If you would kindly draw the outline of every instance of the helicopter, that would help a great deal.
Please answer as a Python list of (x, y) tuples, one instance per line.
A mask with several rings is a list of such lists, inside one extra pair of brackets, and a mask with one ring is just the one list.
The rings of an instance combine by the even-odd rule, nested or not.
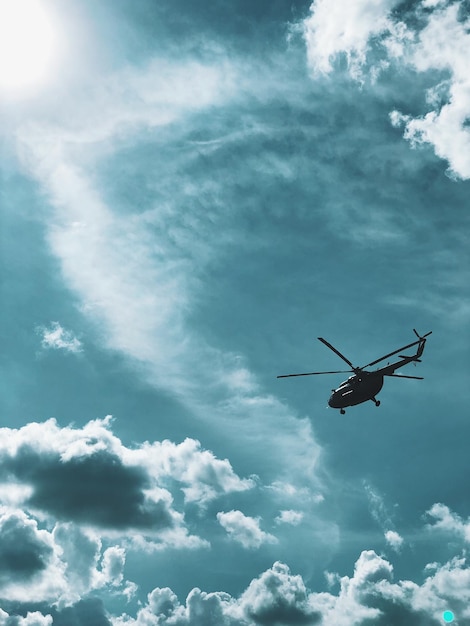
[[(353, 372), (353, 374), (337, 388), (333, 390), (328, 402), (329, 407), (339, 409), (341, 414), (345, 414), (345, 407), (354, 406), (370, 400), (374, 402), (376, 406), (380, 406), (380, 401), (375, 398), (384, 385), (384, 376), (406, 379), (413, 379), (422, 380), (424, 377), (395, 374), (396, 370), (410, 363), (422, 362), (420, 358), (423, 353), (427, 337), (432, 334), (432, 330), (421, 337), (414, 328), (413, 330), (418, 339), (361, 367), (357, 367), (329, 342), (321, 336), (317, 338), (350, 366), (351, 370), (328, 371), (281, 375), (276, 378), (283, 378), (327, 374), (333, 374)], [(374, 371), (369, 371), (365, 369), (414, 346), (418, 346), (415, 354), (410, 356), (399, 355), (400, 361), (382, 367)]]

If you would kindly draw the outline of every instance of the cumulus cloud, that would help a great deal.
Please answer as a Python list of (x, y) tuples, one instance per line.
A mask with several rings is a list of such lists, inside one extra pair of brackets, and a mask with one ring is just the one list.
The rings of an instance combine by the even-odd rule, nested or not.
[(351, 70), (357, 75), (361, 67), (366, 61), (366, 55), (372, 37), (386, 32), (391, 28), (390, 12), (393, 7), (399, 4), (398, 0), (356, 0), (355, 2), (331, 0), (317, 0), (311, 5), (310, 15), (304, 22), (304, 33), (309, 61), (313, 70), (324, 73), (328, 73), (333, 69), (332, 62), (337, 55), (341, 53), (346, 55)]
[[(206, 545), (205, 541), (187, 534), (183, 514), (175, 510), (171, 491), (179, 489), (185, 494), (186, 501), (204, 504), (220, 496), (253, 488), (254, 480), (238, 478), (227, 459), (219, 460), (209, 451), (202, 449), (198, 441), (187, 439), (179, 445), (168, 441), (148, 443), (128, 449), (111, 431), (111, 418), (91, 421), (82, 428), (60, 427), (54, 419), (41, 423), (31, 423), (19, 429), (0, 428), (0, 473), (6, 493), (9, 486), (13, 489), (15, 503), (58, 520), (101, 529), (106, 532), (124, 533), (136, 531), (165, 545), (192, 547)], [(116, 553), (107, 555), (106, 570), (116, 571), (120, 556)], [(75, 544), (94, 549), (85, 536), (78, 530)], [(59, 528), (56, 535), (65, 541), (64, 549), (73, 549)], [(80, 559), (78, 554), (73, 560), (78, 563)], [(68, 533), (75, 533), (71, 526)]]
[(151, 444), (144, 444), (139, 451), (133, 451), (132, 456), (134, 462), (139, 459), (148, 467), (151, 467), (153, 473), (164, 481), (167, 477), (181, 484), (181, 488), (187, 502), (203, 505), (216, 498), (225, 494), (244, 491), (255, 487), (255, 482), (252, 478), (242, 479), (236, 475), (228, 459), (217, 459), (212, 452), (202, 449), (200, 442), (187, 438), (180, 444), (175, 444), (167, 440)]
[(19, 583), (28, 583), (45, 570), (53, 557), (53, 545), (50, 534), (46, 531), (39, 531), (35, 520), (29, 518), (21, 511), (12, 511), (4, 508), (0, 516), (0, 579), (1, 587)]
[(242, 613), (256, 624), (314, 624), (319, 621), (320, 615), (313, 607), (309, 601), (307, 590), (301, 576), (291, 574), (289, 567), (277, 561), (272, 567), (252, 582), (242, 595), (239, 602)]
[[(112, 587), (116, 592), (125, 595), (130, 582), (124, 580), (123, 573), (125, 558), (125, 552), (122, 547), (111, 545), (105, 549), (99, 536), (90, 530), (83, 530), (71, 524), (55, 524), (52, 529), (42, 528), (39, 520), (21, 510), (2, 507), (0, 514), (0, 601), (14, 602), (22, 604), (35, 603), (46, 603), (61, 608), (80, 601), (81, 597), (94, 590)], [(42, 624), (42, 617), (37, 613), (30, 620), (36, 619)], [(6, 624), (14, 624), (13, 618), (5, 617)]]
[(310, 592), (301, 576), (292, 574), (288, 566), (278, 562), (251, 582), (245, 591), (237, 599), (224, 592), (206, 593), (194, 588), (188, 596), (185, 604), (180, 604), (175, 594), (168, 588), (156, 589), (149, 594), (147, 603), (134, 618), (127, 615), (112, 618), (113, 626), (155, 626), (160, 625), (187, 626), (262, 626), (333, 624), (337, 626), (365, 626), (371, 624), (375, 626), (406, 626), (410, 624), (418, 626), (437, 626), (442, 623), (442, 612), (450, 606), (454, 607), (457, 618), (463, 622), (470, 617), (468, 605), (470, 594), (469, 576), (470, 572), (463, 559), (453, 560), (441, 566), (420, 585), (408, 580), (394, 582), (392, 564), (372, 551), (363, 551), (356, 563), (352, 576), (335, 577), (335, 582), (339, 582), (338, 593)]
[(126, 554), (124, 549), (119, 546), (112, 546), (104, 549), (102, 541), (96, 533), (90, 530), (81, 529), (76, 525), (69, 523), (64, 524), (60, 523), (55, 525), (53, 532), (54, 541), (61, 551), (61, 557), (65, 565), (64, 576), (69, 586), (75, 592), (74, 601), (77, 601), (91, 589), (98, 589), (106, 586), (119, 587), (123, 582), (123, 572)]
[(403, 546), (404, 540), (397, 532), (392, 530), (387, 530), (384, 534), (387, 544), (394, 550), (398, 552), (401, 548)]
[(80, 340), (76, 337), (72, 331), (64, 329), (56, 320), (55, 322), (51, 322), (50, 327), (40, 327), (38, 330), (42, 337), (41, 342), (43, 349), (49, 349), (62, 350), (66, 352), (75, 353), (75, 354), (81, 352), (83, 348)]
[(470, 19), (461, 19), (459, 2), (433, 12), (426, 26), (420, 33), (417, 41), (410, 54), (409, 63), (420, 72), (432, 71), (445, 72), (448, 78), (428, 91), (428, 100), (431, 110), (422, 116), (415, 117), (397, 112), (392, 113), (392, 123), (396, 126), (404, 126), (405, 130), (404, 136), (414, 145), (429, 144), (433, 146), (436, 155), (448, 161), (450, 172), (453, 176), (464, 179), (470, 178), (470, 133), (468, 127), (468, 119), (470, 115), (470, 80), (467, 69), (468, 51), (470, 44)]
[(61, 429), (53, 419), (41, 424), (32, 423), (18, 430), (10, 429), (1, 429), (4, 439), (0, 447), (0, 465), (8, 476), (33, 488), (24, 504), (32, 509), (46, 512), (57, 518), (107, 528), (121, 529), (130, 528), (166, 529), (177, 524), (176, 514), (171, 507), (172, 497), (166, 490), (151, 490), (150, 480), (144, 468), (124, 464), (118, 453), (109, 447), (109, 433), (101, 432), (102, 439), (88, 444), (87, 434), (94, 430), (97, 435), (102, 428), (97, 424), (76, 430), (71, 428)]
[(26, 616), (10, 616), (4, 611), (0, 609), (0, 626), (50, 626), (53, 622), (53, 617), (50, 615), (44, 615), (37, 611), (27, 613)]
[(444, 532), (458, 536), (466, 543), (470, 543), (470, 518), (466, 520), (462, 519), (457, 513), (451, 511), (449, 507), (441, 503), (436, 503), (425, 513), (431, 520), (427, 530)]
[(276, 524), (286, 524), (296, 526), (302, 522), (304, 515), (301, 511), (289, 510), (282, 510), (275, 520)]
[[(421, 583), (405, 580), (396, 581), (392, 563), (372, 550), (363, 550), (356, 562), (351, 577), (329, 572), (330, 588), (337, 587), (337, 592), (316, 592), (309, 589), (301, 575), (293, 574), (286, 564), (278, 562), (251, 581), (243, 593), (236, 597), (222, 591), (208, 593), (194, 587), (182, 604), (171, 588), (156, 588), (148, 595), (146, 603), (140, 607), (135, 617), (125, 614), (113, 616), (107, 614), (100, 600), (75, 600), (81, 593), (106, 586), (122, 585), (123, 554), (117, 546), (103, 550), (99, 538), (88, 531), (80, 536), (69, 536), (70, 527), (58, 526), (52, 533), (41, 531), (29, 520), (30, 527), (36, 532), (36, 541), (31, 542), (33, 555), (37, 553), (37, 543), (41, 541), (51, 549), (44, 551), (44, 567), (35, 565), (31, 569), (31, 584), (24, 593), (33, 592), (32, 598), (40, 598), (33, 584), (42, 586), (43, 600), (54, 596), (49, 585), (49, 596), (44, 585), (45, 573), (49, 567), (49, 582), (55, 580), (55, 598), (62, 597), (60, 613), (78, 619), (78, 623), (97, 623), (116, 626), (261, 626), (332, 624), (338, 626), (395, 625), (437, 626), (442, 623), (442, 612), (451, 606), (460, 624), (464, 624), (470, 617), (470, 568), (464, 556), (454, 557), (444, 564), (432, 563), (425, 567)], [(29, 613), (25, 625), (51, 624), (50, 614)], [(445, 509), (435, 507), (431, 517), (445, 520), (446, 533), (450, 523)], [(4, 610), (0, 615), (0, 624), (24, 624), (13, 621)], [(250, 518), (238, 516), (242, 526)], [(11, 585), (5, 594), (16, 588)]]
[(206, 593), (195, 587), (189, 594), (184, 605), (180, 604), (175, 594), (168, 588), (157, 588), (149, 594), (146, 606), (141, 609), (135, 619), (125, 615), (113, 620), (113, 626), (171, 626), (262, 626), (287, 624), (312, 625), (318, 623), (320, 615), (310, 604), (306, 587), (301, 577), (292, 574), (286, 565), (276, 562), (272, 567), (250, 583), (245, 592), (237, 599), (224, 592)]
[(265, 543), (276, 543), (277, 539), (272, 535), (261, 530), (260, 525), (260, 518), (254, 518), (244, 515), (241, 511), (235, 510), (227, 512), (221, 512), (217, 513), (217, 519), (222, 527), (226, 530), (227, 534), (235, 541), (239, 543), (245, 548), (251, 549), (258, 548)]
[(462, 9), (462, 3), (428, 0), (415, 3), (414, 10), (409, 7), (406, 15), (396, 0), (361, 0), (353, 3), (321, 0), (312, 3), (310, 16), (303, 22), (309, 63), (315, 72), (330, 73), (333, 68), (332, 61), (342, 53), (347, 58), (349, 70), (354, 78), (363, 80), (366, 75), (373, 79), (384, 68), (396, 63), (421, 73), (435, 73), (437, 83), (427, 91), (428, 111), (416, 117), (396, 110), (389, 114), (394, 127), (404, 127), (404, 137), (413, 145), (430, 144), (438, 157), (448, 161), (450, 175), (464, 179), (470, 178), (470, 134), (467, 121), (470, 115), (470, 80), (467, 69), (468, 51), (470, 43), (469, 20)]

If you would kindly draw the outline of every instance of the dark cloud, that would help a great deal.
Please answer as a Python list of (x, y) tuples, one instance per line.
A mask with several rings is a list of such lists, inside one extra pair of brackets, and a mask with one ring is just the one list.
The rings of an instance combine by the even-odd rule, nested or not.
[(19, 608), (11, 609), (2, 616), (0, 608), (0, 617), (5, 620), (1, 622), (2, 626), (49, 626), (53, 623), (53, 626), (112, 626), (108, 618), (102, 600), (96, 597), (89, 597), (78, 602), (72, 606), (59, 610), (53, 607), (49, 607), (42, 605)]
[(54, 626), (112, 626), (108, 618), (101, 599), (93, 597), (82, 600), (73, 606), (59, 612), (54, 615)]
[(317, 624), (320, 620), (320, 613), (313, 610), (309, 603), (306, 587), (301, 577), (292, 575), (288, 567), (281, 563), (275, 563), (272, 568), (251, 583), (242, 598), (245, 613), (257, 624), (264, 626), (274, 626), (286, 624), (298, 625)]
[(58, 453), (44, 452), (36, 452), (30, 445), (24, 445), (19, 449), (17, 454), (2, 463), (4, 471), (18, 479), (27, 483), (33, 487), (33, 492), (26, 504), (31, 507), (45, 511), (59, 518), (102, 527), (119, 529), (130, 528), (165, 529), (173, 526), (173, 519), (167, 500), (161, 499), (156, 501), (146, 498), (145, 491), (150, 485), (148, 476), (142, 468), (130, 467), (125, 466), (120, 458), (112, 452), (101, 450), (91, 454), (63, 460)]
[(39, 536), (36, 524), (25, 517), (12, 513), (6, 513), (0, 520), (0, 582), (4, 584), (16, 582), (24, 582), (29, 580), (36, 574), (46, 568), (53, 551), (52, 546)]
[(20, 503), (30, 510), (44, 512), (62, 521), (117, 530), (132, 529), (153, 532), (182, 529), (183, 516), (174, 509), (172, 491), (183, 492), (185, 503), (196, 503), (201, 506), (224, 494), (251, 489), (255, 484), (252, 479), (242, 479), (237, 476), (228, 460), (220, 460), (209, 451), (203, 449), (198, 441), (188, 438), (178, 445), (169, 441), (146, 443), (134, 449), (128, 448), (109, 430), (110, 417), (87, 424), (83, 429), (68, 427), (62, 428), (52, 419), (42, 423), (32, 423), (17, 430), (5, 428), (0, 443), (0, 481), (4, 483), (6, 497), (12, 504)]

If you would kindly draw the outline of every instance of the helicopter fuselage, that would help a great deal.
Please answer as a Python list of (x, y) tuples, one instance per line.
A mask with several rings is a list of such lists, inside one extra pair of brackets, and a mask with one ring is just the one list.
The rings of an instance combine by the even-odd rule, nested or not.
[[(410, 363), (422, 362), (420, 358), (423, 353), (427, 337), (431, 334), (432, 330), (421, 337), (415, 329), (413, 329), (418, 339), (373, 361), (362, 367), (354, 367), (353, 363), (330, 343), (322, 337), (318, 337), (319, 340), (350, 366), (351, 370), (321, 371), (281, 375), (277, 378), (285, 378), (326, 374), (338, 374), (347, 371), (354, 373), (337, 388), (333, 390), (327, 404), (332, 408), (339, 409), (341, 414), (345, 414), (345, 407), (354, 406), (372, 400), (377, 407), (381, 404), (375, 397), (383, 387), (385, 376), (404, 379), (423, 379), (419, 376), (394, 374), (396, 370)], [(398, 355), (400, 360), (392, 363), (388, 362), (385, 366), (373, 371), (366, 370), (367, 367), (371, 367), (414, 346), (417, 346), (416, 353), (408, 356), (402, 354)]]
[(342, 409), (349, 406), (353, 406), (371, 400), (375, 401), (375, 396), (379, 393), (383, 386), (384, 382), (384, 377), (380, 374), (366, 372), (362, 372), (360, 376), (355, 375), (350, 377), (337, 388), (333, 390), (328, 402), (328, 404), (331, 408)]

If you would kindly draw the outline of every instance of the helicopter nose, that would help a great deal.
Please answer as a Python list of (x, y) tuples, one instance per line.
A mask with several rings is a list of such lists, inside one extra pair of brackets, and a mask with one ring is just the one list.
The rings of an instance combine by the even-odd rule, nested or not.
[(340, 408), (338, 401), (339, 400), (338, 396), (339, 395), (334, 392), (333, 392), (330, 397), (328, 401), (328, 405), (332, 408)]

